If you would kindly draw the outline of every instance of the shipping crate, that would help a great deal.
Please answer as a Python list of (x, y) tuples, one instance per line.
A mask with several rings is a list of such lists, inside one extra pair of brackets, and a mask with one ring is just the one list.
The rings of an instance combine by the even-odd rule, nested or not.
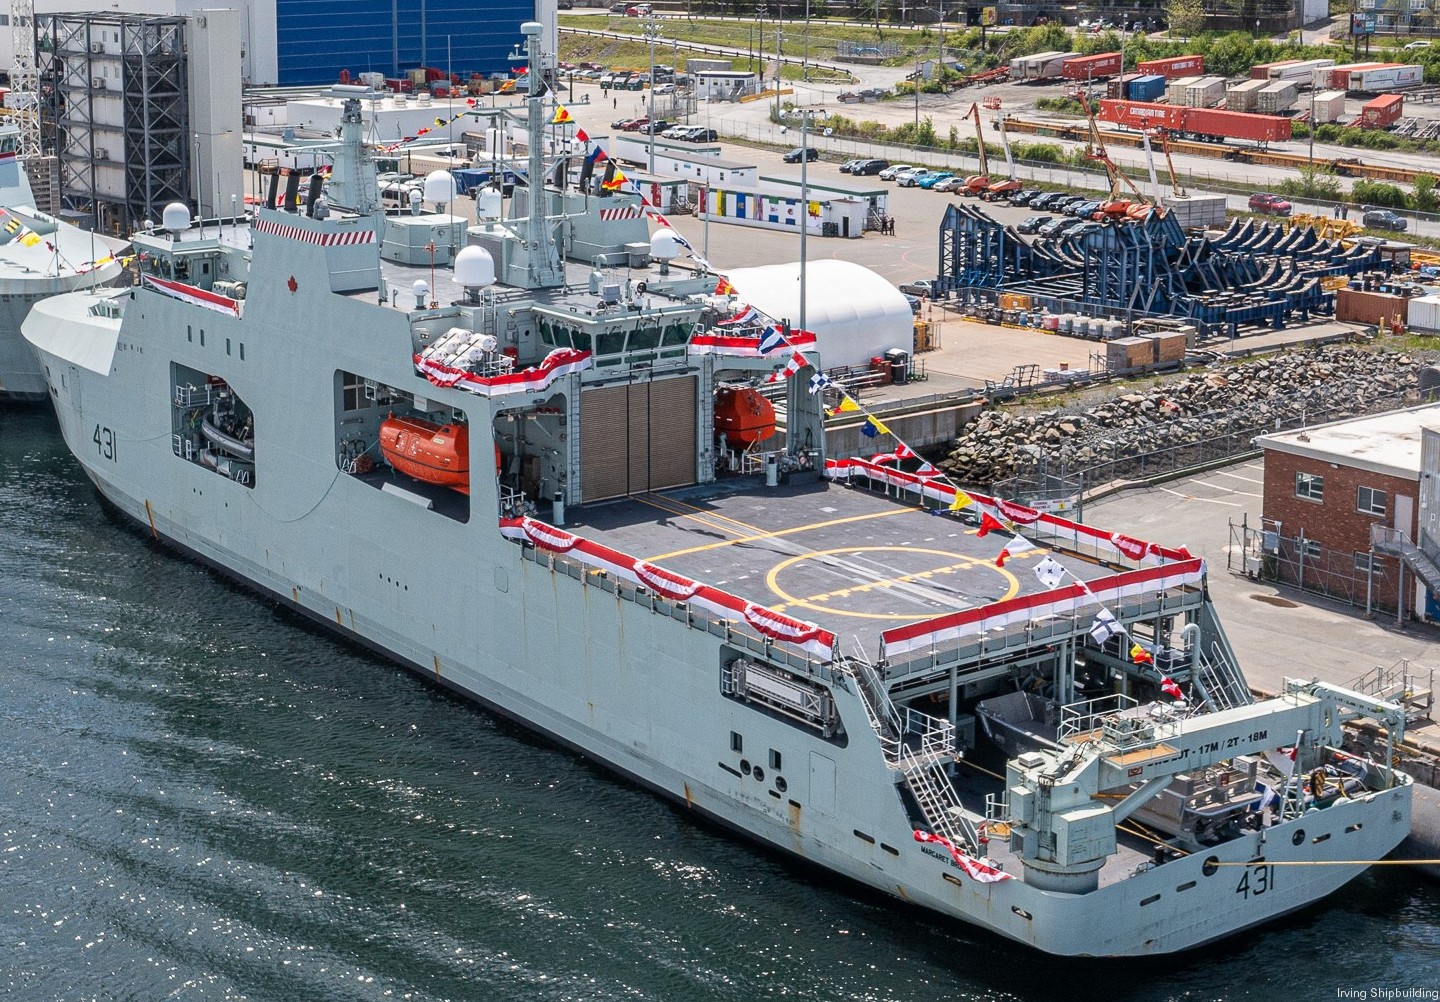
[(1106, 352), (1107, 368), (1111, 370), (1121, 370), (1138, 368), (1148, 366), (1154, 363), (1156, 349), (1153, 341), (1144, 337), (1130, 337), (1111, 340), (1106, 343)]

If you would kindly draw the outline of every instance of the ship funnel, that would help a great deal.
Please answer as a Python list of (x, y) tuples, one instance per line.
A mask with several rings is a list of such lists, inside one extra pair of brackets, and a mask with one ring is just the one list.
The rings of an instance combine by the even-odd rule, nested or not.
[(162, 211), (162, 222), (163, 228), (177, 236), (189, 228), (191, 221), (191, 215), (188, 208), (184, 203), (176, 202), (165, 205)]

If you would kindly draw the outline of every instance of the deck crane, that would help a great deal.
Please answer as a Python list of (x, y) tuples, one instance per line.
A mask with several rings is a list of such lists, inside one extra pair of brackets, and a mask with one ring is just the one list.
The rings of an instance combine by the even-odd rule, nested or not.
[(36, 66), (33, 0), (11, 0), (10, 25), (12, 30), (13, 62), (10, 72), (11, 95), (9, 105), (13, 110), (13, 119), (20, 127), (18, 154), (30, 167), (41, 154), (38, 98), (39, 90)]
[(978, 103), (973, 103), (968, 117), (972, 117), (975, 124), (978, 145), (979, 173), (967, 177), (958, 190), (962, 193), (968, 195), (978, 195), (989, 187), (991, 180), (989, 174), (988, 163), (981, 122), (980, 111)]
[[(1109, 197), (1096, 214), (1096, 218), (1119, 218), (1130, 214), (1132, 208), (1137, 202), (1148, 209), (1149, 204), (1138, 188), (1109, 156), (1087, 96), (1083, 93), (1078, 97), (1086, 116), (1090, 139), (1086, 149), (1086, 157), (1101, 163), (1106, 172), (1110, 187)], [(1121, 183), (1135, 195), (1135, 202), (1121, 197)]]
[[(979, 194), (982, 200), (991, 201), (1004, 197), (1012, 192), (1019, 190), (1022, 186), (1015, 176), (1016, 172), (1003, 114), (999, 114), (997, 120), (1006, 162), (1006, 178), (993, 182)], [(998, 98), (986, 98), (986, 107), (998, 110), (1000, 106)]]

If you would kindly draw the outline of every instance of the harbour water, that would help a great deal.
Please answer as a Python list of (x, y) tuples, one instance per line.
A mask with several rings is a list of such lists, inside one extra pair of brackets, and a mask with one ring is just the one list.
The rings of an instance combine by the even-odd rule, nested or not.
[(1185, 956), (1121, 962), (1058, 961), (824, 876), (694, 820), (681, 809), (320, 630), (149, 541), (141, 530), (109, 516), (67, 452), (47, 411), (0, 411), (0, 983), (3, 999), (506, 1000), (923, 1000), (1440, 998), (1440, 887), (1401, 867), (1376, 868), (1335, 897), (1279, 923)]

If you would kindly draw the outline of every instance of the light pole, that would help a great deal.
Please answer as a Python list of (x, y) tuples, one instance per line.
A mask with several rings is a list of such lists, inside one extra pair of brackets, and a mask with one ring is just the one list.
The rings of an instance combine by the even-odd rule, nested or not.
[(654, 126), (655, 59), (655, 43), (660, 31), (660, 26), (653, 12), (647, 16), (645, 32), (649, 45), (649, 66), (647, 127), (648, 141), (648, 171), (652, 176), (655, 171)]
[(808, 127), (813, 110), (805, 109), (801, 111), (801, 147), (804, 152), (801, 159), (801, 193), (800, 264), (799, 327), (801, 331), (807, 330), (807, 238), (809, 226), (808, 169), (809, 156), (808, 139)]

